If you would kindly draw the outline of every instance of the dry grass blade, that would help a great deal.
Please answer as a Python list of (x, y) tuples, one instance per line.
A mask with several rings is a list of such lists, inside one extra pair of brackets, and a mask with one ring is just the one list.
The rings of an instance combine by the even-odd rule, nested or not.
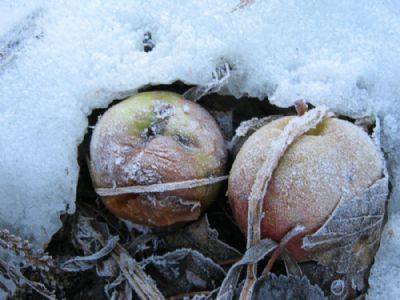
[[(151, 278), (147, 276), (140, 266), (128, 253), (120, 244), (118, 244), (111, 253), (111, 257), (117, 262), (120, 269), (123, 275), (129, 284), (130, 286), (141, 300), (163, 300), (165, 299), (161, 292), (158, 289)], [(100, 238), (100, 242), (105, 246), (105, 241)]]
[[(78, 220), (78, 230), (83, 237), (85, 239), (91, 243), (95, 240), (102, 248), (112, 248), (112, 251), (108, 254), (118, 267), (124, 279), (128, 284), (131, 290), (133, 290), (136, 294), (138, 299), (145, 300), (164, 300), (165, 298), (154, 283), (151, 277), (147, 276), (135, 259), (130, 256), (128, 251), (119, 243), (115, 241), (115, 237), (110, 239), (110, 235), (108, 229), (108, 225), (105, 223), (96, 221), (89, 217), (85, 217), (81, 216)], [(106, 293), (112, 288), (118, 285), (121, 281), (117, 279), (113, 282), (117, 285), (106, 287)], [(87, 215), (91, 215), (91, 212), (83, 209)], [(102, 257), (102, 255), (98, 255), (98, 257)]]
[(189, 189), (218, 183), (219, 182), (227, 180), (229, 176), (221, 176), (219, 177), (214, 177), (210, 178), (198, 179), (176, 182), (163, 183), (159, 184), (155, 184), (143, 186), (135, 186), (111, 188), (96, 188), (96, 193), (102, 196), (112, 196), (124, 194), (135, 193), (133, 194), (150, 193), (164, 192), (185, 189)]
[[(248, 216), (247, 249), (258, 243), (261, 239), (260, 228), (262, 213), (262, 206), (263, 200), (267, 191), (268, 185), (272, 177), (273, 172), (278, 165), (280, 159), (291, 144), (305, 133), (316, 126), (330, 115), (325, 107), (320, 107), (309, 111), (302, 116), (294, 118), (290, 121), (281, 134), (271, 145), (267, 150), (269, 159), (265, 160), (262, 166), (258, 171), (249, 197)], [(241, 294), (240, 299), (249, 299), (251, 295), (251, 289), (256, 279), (257, 268), (255, 264), (248, 264), (247, 273), (245, 284)]]
[(242, 256), (242, 254), (234, 248), (221, 241), (218, 237), (218, 232), (214, 229), (211, 228), (206, 214), (202, 219), (174, 232), (169, 232), (162, 238), (162, 242), (168, 251), (173, 251), (182, 248), (187, 248), (198, 251), (207, 257), (211, 258), (215, 262), (220, 265), (229, 265), (239, 261)]
[(93, 267), (96, 262), (101, 259), (108, 255), (114, 248), (119, 240), (119, 236), (114, 236), (108, 240), (105, 246), (97, 252), (91, 255), (87, 256), (78, 256), (63, 263), (60, 267), (63, 271), (70, 272), (78, 272), (87, 270)]

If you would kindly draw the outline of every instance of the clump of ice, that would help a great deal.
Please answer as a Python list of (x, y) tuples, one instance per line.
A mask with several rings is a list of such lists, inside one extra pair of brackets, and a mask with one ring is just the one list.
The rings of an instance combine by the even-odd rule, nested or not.
[[(77, 147), (86, 131), (87, 123), (86, 117), (93, 108), (106, 107), (113, 99), (130, 94), (144, 85), (173, 82), (178, 79), (191, 84), (207, 86), (213, 82), (213, 74), (218, 66), (229, 64), (231, 76), (222, 92), (236, 96), (247, 95), (263, 98), (268, 96), (271, 101), (279, 106), (289, 106), (301, 98), (315, 105), (326, 104), (337, 112), (353, 116), (376, 114), (383, 119), (383, 146), (388, 155), (390, 172), (394, 190), (390, 204), (391, 212), (399, 210), (400, 153), (400, 136), (398, 131), (400, 90), (400, 61), (398, 51), (400, 47), (400, 6), (397, 1), (305, 1), (256, 0), (253, 4), (231, 12), (240, 0), (186, 1), (98, 1), (22, 1), (4, 0), (0, 4), (0, 224), (40, 245), (45, 244), (60, 227), (59, 215), (64, 212), (73, 213), (78, 172)], [(142, 41), (146, 32), (151, 32), (154, 49), (144, 53)], [(377, 272), (386, 266), (382, 263), (373, 268)], [(380, 288), (371, 282), (372, 289)], [(393, 263), (392, 268), (400, 269)]]

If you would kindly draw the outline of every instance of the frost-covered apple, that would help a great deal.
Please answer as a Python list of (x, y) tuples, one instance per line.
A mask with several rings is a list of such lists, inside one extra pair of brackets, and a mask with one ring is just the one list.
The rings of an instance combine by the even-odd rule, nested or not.
[[(223, 175), (227, 156), (224, 140), (216, 122), (208, 112), (199, 105), (184, 99), (180, 95), (169, 92), (144, 92), (131, 97), (110, 108), (100, 119), (93, 133), (90, 146), (92, 176), (97, 188), (108, 188), (158, 184), (206, 178)], [(218, 183), (194, 188), (143, 194), (126, 194), (101, 197), (108, 210), (117, 216), (135, 223), (156, 227), (168, 226), (173, 224), (197, 219), (216, 197), (218, 190)]]
[[(382, 177), (382, 162), (378, 151), (375, 145), (368, 135), (360, 128), (350, 122), (330, 117), (308, 132), (293, 143), (281, 158), (269, 184), (263, 204), (263, 211), (264, 215), (261, 224), (261, 236), (271, 238), (278, 241), (297, 224), (302, 224), (306, 227), (304, 234), (290, 241), (287, 247), (298, 261), (306, 261), (311, 256), (301, 247), (303, 237), (315, 232), (324, 224), (335, 209), (341, 199), (350, 199), (364, 191), (376, 181)], [(268, 149), (274, 139), (279, 136), (292, 117), (283, 117), (268, 124), (256, 131), (244, 144), (240, 150), (233, 164), (229, 179), (228, 193), (233, 213), (243, 232), (247, 231), (248, 200), (257, 172), (265, 160), (269, 158)]]

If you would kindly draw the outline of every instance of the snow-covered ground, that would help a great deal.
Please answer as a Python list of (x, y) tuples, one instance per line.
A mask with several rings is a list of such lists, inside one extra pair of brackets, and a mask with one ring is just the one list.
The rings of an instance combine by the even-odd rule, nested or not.
[[(131, 93), (147, 84), (169, 83), (178, 80), (193, 84), (208, 84), (214, 69), (225, 61), (233, 67), (232, 75), (224, 91), (235, 96), (248, 95), (263, 98), (267, 96), (275, 105), (288, 106), (301, 97), (314, 105), (327, 104), (333, 111), (354, 117), (376, 113), (383, 121), (383, 147), (387, 154), (393, 190), (389, 205), (389, 220), (370, 280), (370, 299), (396, 299), (400, 297), (400, 288), (397, 283), (400, 270), (400, 199), (400, 152), (396, 150), (400, 144), (399, 124), (400, 112), (400, 4), (397, 0), (375, 1), (332, 1), (258, 0), (242, 9), (233, 10), (239, 0), (166, 1), (162, 0), (78, 1), (2, 0), (0, 6), (0, 227), (6, 227), (41, 245), (45, 244), (61, 226), (59, 215), (64, 212), (73, 213), (78, 172), (77, 145), (81, 142), (87, 127), (87, 117), (94, 108), (105, 107), (114, 99)], [(143, 33), (151, 31), (156, 46), (152, 52), (143, 52)]]

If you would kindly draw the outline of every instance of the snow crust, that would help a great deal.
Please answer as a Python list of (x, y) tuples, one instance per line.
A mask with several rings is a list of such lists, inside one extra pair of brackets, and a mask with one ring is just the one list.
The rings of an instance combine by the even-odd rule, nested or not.
[[(212, 82), (212, 73), (220, 64), (228, 63), (232, 67), (231, 76), (222, 92), (236, 96), (247, 95), (263, 98), (267, 96), (276, 105), (289, 106), (301, 98), (315, 105), (327, 104), (334, 111), (355, 117), (374, 113), (383, 119), (383, 146), (388, 158), (389, 169), (394, 190), (390, 201), (389, 222), (398, 222), (400, 207), (400, 190), (397, 183), (400, 179), (399, 125), (400, 77), (400, 3), (394, 0), (378, 1), (307, 1), (256, 0), (253, 4), (231, 12), (240, 0), (177, 1), (143, 0), (99, 1), (76, 1), (3, 0), (0, 4), (0, 225), (33, 240), (37, 245), (45, 245), (61, 225), (59, 214), (75, 212), (75, 192), (78, 174), (77, 148), (87, 129), (87, 115), (95, 108), (107, 106), (113, 99), (131, 94), (144, 85), (172, 82), (178, 80), (193, 84), (205, 85)], [(371, 283), (371, 295), (383, 295), (383, 285), (378, 284), (378, 277), (392, 272), (399, 275), (399, 263), (384, 263), (386, 257), (400, 257), (400, 247), (384, 246), (389, 240), (384, 240), (374, 268)], [(155, 48), (150, 52), (144, 52), (142, 42), (144, 34), (151, 31)], [(393, 287), (391, 296), (400, 298), (400, 291), (394, 287), (397, 277), (389, 278)], [(398, 234), (390, 241), (398, 243), (400, 239)], [(33, 22), (27, 29), (23, 24)]]
[(400, 214), (398, 213), (391, 216), (382, 235), (381, 243), (381, 247), (375, 259), (375, 264), (369, 279), (370, 286), (368, 293), (367, 299), (399, 299), (400, 291), (400, 287), (398, 283), (400, 266), (399, 254), (400, 242)]

